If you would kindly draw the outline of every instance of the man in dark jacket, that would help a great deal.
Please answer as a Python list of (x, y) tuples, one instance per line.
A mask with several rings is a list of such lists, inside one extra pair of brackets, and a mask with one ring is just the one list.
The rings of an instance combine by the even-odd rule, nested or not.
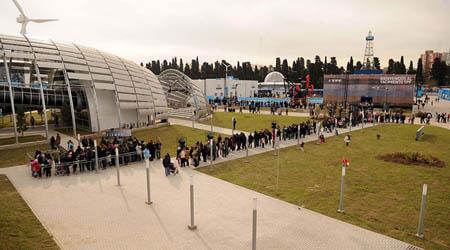
[(165, 170), (165, 175), (168, 176), (170, 175), (170, 171), (171, 165), (170, 155), (167, 153), (164, 158), (163, 161), (163, 166)]

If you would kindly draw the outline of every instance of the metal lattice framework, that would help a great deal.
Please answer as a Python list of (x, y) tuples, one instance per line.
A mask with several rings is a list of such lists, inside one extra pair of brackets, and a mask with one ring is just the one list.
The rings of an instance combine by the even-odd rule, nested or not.
[(366, 69), (374, 69), (374, 56), (373, 45), (374, 37), (371, 31), (370, 30), (367, 37), (366, 35), (366, 45), (364, 58), (363, 63), (363, 68)]
[[(153, 120), (163, 119), (167, 110), (167, 102), (163, 87), (156, 76), (149, 70), (123, 58), (88, 47), (67, 43), (56, 43), (52, 41), (43, 41), (29, 38), (25, 36), (0, 35), (0, 85), (7, 86), (9, 95), (10, 105), (14, 112), (14, 102), (13, 89), (19, 88), (24, 89), (31, 88), (40, 89), (40, 95), (31, 95), (31, 98), (40, 98), (40, 100), (48, 100), (50, 90), (56, 89), (64, 91), (70, 104), (74, 134), (76, 134), (75, 107), (73, 100), (78, 99), (71, 94), (77, 91), (84, 93), (88, 103), (87, 107), (90, 117), (90, 127), (95, 131), (130, 124), (137, 126), (149, 122), (151, 116)], [(113, 96), (113, 104), (115, 112), (106, 109), (111, 106), (109, 95)], [(38, 101), (45, 107), (46, 101)], [(98, 94), (103, 92), (103, 96)]]
[(167, 94), (167, 99), (168, 107), (176, 109), (179, 108), (184, 108), (189, 106), (194, 107), (198, 114), (202, 113), (207, 110), (207, 104), (205, 95), (199, 87), (194, 84), (192, 80), (186, 75), (180, 71), (175, 69), (167, 69), (160, 74), (158, 78)]

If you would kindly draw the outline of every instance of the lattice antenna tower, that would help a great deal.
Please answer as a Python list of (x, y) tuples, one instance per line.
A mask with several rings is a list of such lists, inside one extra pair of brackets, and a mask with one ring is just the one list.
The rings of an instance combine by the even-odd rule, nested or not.
[(373, 45), (374, 37), (371, 31), (369, 31), (369, 32), (365, 39), (366, 41), (365, 53), (364, 57), (363, 66), (364, 69), (374, 69), (374, 58)]

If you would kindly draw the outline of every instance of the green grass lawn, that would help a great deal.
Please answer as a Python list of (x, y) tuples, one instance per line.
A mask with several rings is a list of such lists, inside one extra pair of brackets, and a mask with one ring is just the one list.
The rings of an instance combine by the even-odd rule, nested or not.
[(53, 239), (32, 212), (25, 202), (5, 175), (0, 175), (0, 201), (0, 213), (1, 217), (0, 222), (0, 249), (59, 249)]
[[(293, 147), (280, 150), (280, 164), (279, 187), (276, 191), (276, 158), (270, 153), (256, 155), (249, 158), (249, 163), (238, 160), (218, 164), (211, 173), (205, 168), (198, 170), (205, 173), (236, 184), (318, 212), (337, 219), (429, 249), (450, 249), (450, 130), (429, 126), (425, 128), (425, 134), (419, 142), (414, 140), (418, 126), (408, 125), (389, 125), (381, 127), (381, 140), (376, 140), (376, 134), (379, 128), (373, 128), (352, 132), (352, 143), (347, 149), (341, 136), (328, 139), (324, 145), (306, 143), (304, 153)], [(444, 161), (447, 165), (442, 168), (407, 165), (386, 162), (376, 159), (378, 155), (393, 152), (418, 152), (435, 156)], [(424, 183), (428, 184), (428, 193), (425, 224), (425, 237), (422, 241), (416, 237), (422, 189)], [(345, 186), (345, 214), (337, 213), (339, 198), (341, 163), (342, 157), (349, 158), (350, 166), (347, 172)]]
[[(27, 136), (19, 136), (18, 138), (20, 143), (30, 142), (46, 140), (46, 139), (44, 136), (40, 135), (29, 135)], [(0, 138), (0, 146), (3, 145), (7, 145), (16, 143), (15, 142), (15, 137), (10, 137), (6, 138)]]
[(49, 150), (50, 146), (46, 143), (44, 144), (35, 145), (29, 146), (25, 146), (18, 148), (14, 149), (10, 149), (0, 150), (0, 168), (9, 167), (20, 165), (23, 165), (29, 163), (29, 159), (26, 153), (33, 152), (36, 150), (42, 150), (40, 151)]
[[(207, 142), (207, 137), (208, 131), (201, 130), (177, 125), (169, 125), (171, 126), (166, 126), (133, 132), (132, 136), (137, 138), (146, 142), (151, 139), (155, 142), (159, 136), (162, 143), (162, 155), (168, 152), (171, 156), (175, 156), (179, 138), (184, 137), (186, 141), (186, 145), (190, 146), (194, 145), (197, 141), (202, 142)], [(218, 133), (214, 133), (215, 137), (217, 137)]]
[[(237, 122), (236, 125), (236, 129), (243, 131), (252, 132), (256, 130), (258, 131), (261, 129), (270, 129), (272, 121), (276, 121), (280, 126), (287, 125), (297, 124), (308, 120), (308, 118), (302, 117), (285, 116), (256, 114), (241, 113), (217, 112), (213, 116), (213, 125), (219, 127), (228, 128), (232, 129), (232, 117), (234, 116)], [(210, 119), (206, 120), (201, 122), (201, 123), (210, 125)]]

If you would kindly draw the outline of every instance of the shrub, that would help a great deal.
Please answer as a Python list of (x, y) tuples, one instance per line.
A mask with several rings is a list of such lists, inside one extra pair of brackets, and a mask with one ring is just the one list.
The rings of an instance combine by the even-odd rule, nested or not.
[(416, 152), (394, 152), (396, 153), (392, 153), (378, 156), (377, 158), (384, 161), (398, 163), (406, 165), (415, 165), (428, 166), (437, 167), (441, 168), (445, 166), (445, 162), (441, 160), (436, 157), (430, 155), (426, 155)]

